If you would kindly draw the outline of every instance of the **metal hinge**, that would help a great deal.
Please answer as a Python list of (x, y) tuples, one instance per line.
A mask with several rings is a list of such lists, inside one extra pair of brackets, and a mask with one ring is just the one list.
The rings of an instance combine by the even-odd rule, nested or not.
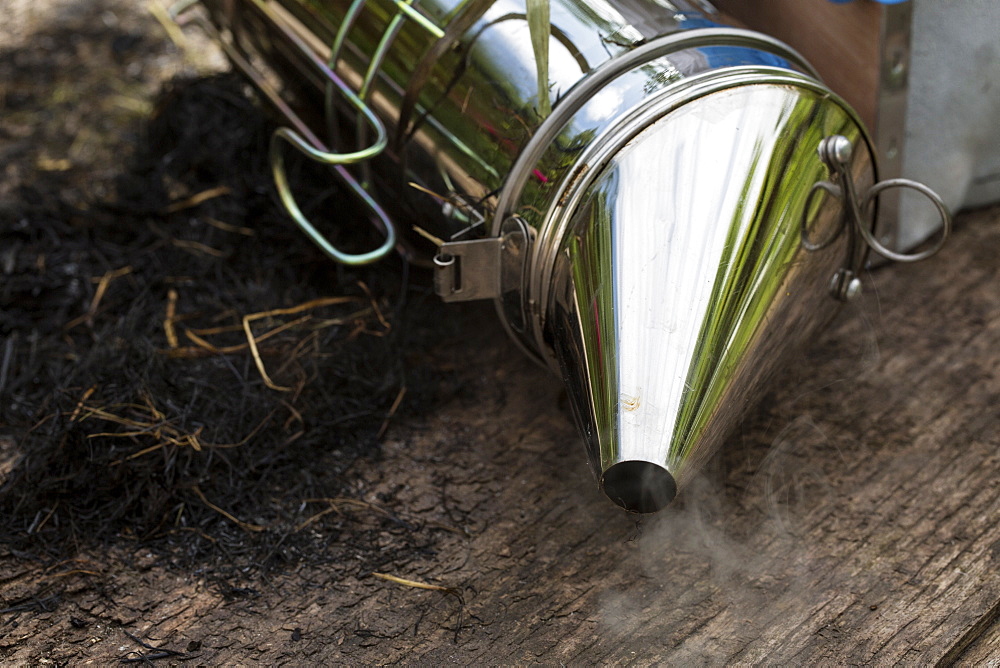
[(521, 289), (523, 274), (531, 233), (526, 223), (520, 217), (512, 217), (502, 224), (500, 236), (473, 240), (447, 242), (441, 245), (435, 258), (435, 291), (444, 302), (453, 302), (500, 298), (505, 292)]

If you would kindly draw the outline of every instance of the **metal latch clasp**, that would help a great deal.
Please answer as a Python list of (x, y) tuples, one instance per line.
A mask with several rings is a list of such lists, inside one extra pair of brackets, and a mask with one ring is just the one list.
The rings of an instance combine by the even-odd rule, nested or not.
[(500, 236), (471, 240), (447, 242), (441, 245), (434, 260), (435, 268), (434, 284), (436, 293), (444, 302), (453, 302), (500, 298), (506, 292), (521, 289), (531, 235), (528, 225), (519, 217), (511, 217), (502, 225)]
[[(852, 301), (861, 291), (860, 275), (866, 256), (862, 244), (887, 259), (898, 262), (914, 262), (928, 258), (939, 251), (951, 233), (952, 221), (950, 213), (938, 194), (922, 183), (900, 178), (885, 180), (872, 185), (860, 198), (849, 170), (853, 149), (851, 141), (839, 134), (823, 138), (818, 147), (819, 156), (830, 170), (831, 180), (818, 182), (813, 185), (806, 200), (801, 221), (801, 243), (808, 251), (819, 251), (829, 246), (843, 233), (848, 234), (847, 253), (843, 267), (835, 273), (830, 282), (830, 294), (840, 301)], [(935, 207), (942, 222), (942, 231), (935, 245), (923, 251), (914, 253), (898, 253), (887, 248), (874, 237), (871, 227), (873, 205), (881, 192), (894, 188), (903, 188), (915, 191), (927, 197)], [(827, 238), (816, 241), (809, 238), (809, 214), (816, 196), (825, 193), (841, 201), (841, 220)]]

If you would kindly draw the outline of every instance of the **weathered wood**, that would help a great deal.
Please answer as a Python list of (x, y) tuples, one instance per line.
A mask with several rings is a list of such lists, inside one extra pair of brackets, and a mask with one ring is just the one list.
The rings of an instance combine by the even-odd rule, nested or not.
[(856, 109), (869, 128), (876, 128), (876, 112), (879, 81), (880, 37), (883, 9), (878, 3), (868, 0), (846, 4), (834, 4), (826, 0), (771, 0), (759, 3), (747, 3), (740, 0), (716, 0), (712, 3), (747, 27), (778, 37), (804, 55), (827, 83)]
[[(100, 592), (80, 585), (73, 606), (107, 624), (80, 632), (77, 645), (51, 645), (47, 655), (107, 662), (131, 642), (114, 626), (120, 623), (151, 644), (182, 650), (195, 641), (201, 661), (211, 663), (481, 663), (876, 665), (929, 665), (956, 659), (973, 666), (998, 660), (996, 615), (1000, 607), (1000, 433), (1000, 264), (1000, 208), (962, 216), (955, 241), (942, 256), (921, 266), (893, 266), (875, 273), (862, 306), (849, 310), (792, 369), (705, 475), (662, 515), (636, 523), (602, 498), (591, 479), (578, 438), (559, 402), (559, 383), (531, 365), (496, 331), (470, 326), (468, 340), (444, 345), (478, 376), (465, 400), (425, 420), (394, 427), (383, 461), (366, 465), (358, 473), (369, 490), (395, 491), (390, 508), (427, 521), (454, 524), (453, 516), (469, 517), (468, 538), (444, 531), (436, 553), (392, 566), (396, 576), (459, 588), (465, 603), (440, 592), (412, 589), (371, 577), (343, 579), (315, 566), (281, 576), (249, 598), (227, 598), (199, 577), (172, 574), (133, 555), (140, 575), (120, 566)], [(16, 647), (37, 647), (65, 616), (42, 612), (19, 627), (12, 660), (40, 656)], [(468, 311), (469, 325), (492, 317), (485, 309)], [(8, 582), (3, 597), (11, 601), (17, 585)]]
[[(468, 612), (491, 622), (476, 626), (454, 646), (444, 646), (445, 630), (396, 646), (395, 660), (638, 662), (892, 663), (897, 661), (931, 663), (946, 657), (1000, 600), (1000, 573), (995, 560), (1000, 504), (997, 398), (1000, 394), (1000, 295), (997, 288), (996, 210), (969, 217), (950, 253), (922, 267), (894, 267), (879, 273), (861, 313), (848, 313), (803, 366), (782, 379), (782, 387), (698, 489), (687, 491), (681, 505), (637, 529), (596, 495), (580, 456), (572, 453), (572, 431), (545, 413), (531, 393), (508, 391), (508, 435), (499, 429), (472, 447), (511, 465), (510, 484), (494, 489), (499, 498), (484, 511), (489, 518), (468, 547), (475, 565), (450, 574), (432, 568), (419, 574), (473, 587)], [(536, 384), (529, 368), (505, 383), (526, 388)], [(449, 420), (475, 426), (477, 419), (457, 414)], [(555, 452), (540, 444), (569, 441)], [(371, 620), (385, 618), (368, 602)], [(879, 319), (874, 333), (862, 316)], [(502, 547), (511, 553), (498, 558), (489, 553)], [(520, 427), (516, 416), (533, 418)]]
[(833, 4), (825, 0), (770, 0), (763, 2), (748, 3), (741, 0), (717, 0), (714, 4), (748, 27), (777, 37), (801, 53), (817, 70), (826, 82), (855, 108), (870, 128), (875, 128), (879, 70), (879, 34), (882, 24), (882, 7), (874, 2), (855, 2), (848, 5)]
[[(381, 460), (360, 462), (350, 471), (367, 497), (439, 537), (434, 552), (412, 552), (385, 568), (391, 575), (457, 588), (462, 596), (405, 587), (348, 568), (305, 564), (240, 590), (164, 563), (126, 536), (106, 550), (46, 569), (8, 553), (0, 558), (0, 657), (9, 664), (110, 665), (141, 647), (123, 632), (211, 665), (301, 665), (411, 663), (677, 664), (866, 665), (1000, 665), (1000, 207), (961, 215), (955, 239), (939, 257), (919, 265), (886, 267), (873, 275), (861, 304), (852, 307), (777, 379), (776, 389), (750, 417), (706, 473), (660, 516), (635, 522), (601, 496), (586, 465), (583, 447), (562, 405), (559, 381), (531, 365), (503, 334), (489, 307), (455, 308), (454, 317), (466, 320), (465, 336), (426, 353), (459, 369), (467, 380), (463, 398), (434, 415), (393, 425)], [(13, 442), (0, 438), (0, 472), (14, 464)], [(113, 6), (122, 16), (131, 6), (123, 2)]]
[[(984, 622), (972, 630), (964, 640), (968, 640), (968, 644), (960, 654), (956, 654), (956, 665), (965, 666), (1000, 666), (1000, 603), (991, 612), (980, 621)], [(955, 649), (961, 649), (960, 645)], [(949, 656), (946, 661), (953, 657)]]

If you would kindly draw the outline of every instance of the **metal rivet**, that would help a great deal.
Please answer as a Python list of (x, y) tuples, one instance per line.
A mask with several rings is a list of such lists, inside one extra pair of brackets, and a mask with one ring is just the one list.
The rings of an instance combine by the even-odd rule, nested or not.
[(833, 297), (841, 301), (853, 301), (862, 291), (862, 283), (858, 277), (854, 276), (852, 271), (841, 269), (836, 272), (831, 278), (829, 286), (829, 291)]
[(834, 164), (846, 165), (850, 162), (853, 152), (853, 148), (850, 140), (841, 135), (833, 135), (826, 138), (820, 143), (820, 150), (821, 158), (830, 165)]
[(844, 289), (844, 299), (847, 301), (851, 301), (861, 294), (862, 290), (862, 284), (859, 278), (855, 277), (849, 281)]

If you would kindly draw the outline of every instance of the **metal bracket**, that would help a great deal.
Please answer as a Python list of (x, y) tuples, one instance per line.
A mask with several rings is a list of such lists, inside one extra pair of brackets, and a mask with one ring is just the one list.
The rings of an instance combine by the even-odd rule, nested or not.
[(500, 298), (506, 292), (521, 289), (524, 266), (527, 259), (531, 233), (526, 223), (520, 217), (510, 217), (501, 227), (501, 236), (472, 240), (447, 242), (440, 246), (435, 261), (435, 291), (444, 302), (453, 302)]
[[(939, 251), (950, 234), (952, 226), (951, 214), (939, 196), (926, 185), (907, 179), (891, 179), (875, 183), (860, 197), (849, 171), (854, 147), (847, 138), (838, 134), (822, 139), (818, 148), (819, 156), (831, 173), (831, 181), (819, 181), (813, 185), (806, 200), (801, 219), (802, 246), (809, 251), (817, 251), (828, 247), (843, 233), (848, 234), (847, 251), (843, 267), (835, 273), (830, 282), (830, 295), (841, 301), (850, 301), (861, 293), (861, 282), (858, 277), (863, 267), (869, 249), (889, 260), (899, 262), (915, 262), (928, 258)], [(890, 189), (909, 189), (924, 195), (937, 210), (942, 222), (942, 231), (937, 241), (928, 249), (913, 253), (898, 253), (887, 248), (874, 237), (872, 230), (873, 208), (880, 194)], [(809, 237), (809, 215), (816, 197), (824, 193), (841, 201), (841, 219), (827, 239), (815, 241)]]

